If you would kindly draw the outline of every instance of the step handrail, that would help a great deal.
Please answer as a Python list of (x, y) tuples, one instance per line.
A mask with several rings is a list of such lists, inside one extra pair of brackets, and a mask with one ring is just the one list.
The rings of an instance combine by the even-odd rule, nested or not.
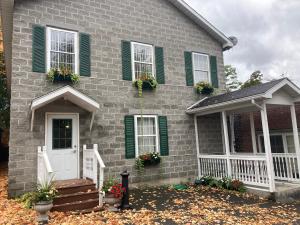
[[(52, 178), (54, 172), (50, 162), (49, 157), (47, 153), (47, 147), (45, 146), (38, 146), (38, 157), (39, 155), (42, 159), (43, 160), (38, 162), (38, 165), (41, 163), (40, 167), (38, 166), (38, 175), (39, 182), (47, 182), (53, 178), (53, 176)], [(46, 171), (44, 171), (44, 169), (45, 167)], [(38, 159), (39, 160), (39, 156)]]

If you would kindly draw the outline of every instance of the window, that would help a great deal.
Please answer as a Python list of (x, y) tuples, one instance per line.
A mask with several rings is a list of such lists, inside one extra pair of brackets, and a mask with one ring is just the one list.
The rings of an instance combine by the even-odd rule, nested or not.
[(136, 156), (151, 152), (158, 152), (158, 130), (157, 117), (155, 116), (148, 116), (145, 115), (141, 116), (135, 116), (135, 132), (136, 152)]
[(78, 32), (69, 31), (53, 28), (48, 27), (47, 30), (47, 66), (48, 70), (51, 68), (65, 68), (73, 72), (78, 73)]
[(205, 54), (195, 53), (193, 53), (193, 68), (194, 80), (194, 84), (196, 84), (202, 81), (206, 82), (210, 82), (209, 62), (209, 56)]
[(132, 64), (133, 70), (133, 75), (134, 73), (133, 79), (137, 79), (143, 75), (148, 74), (152, 74), (150, 75), (154, 76), (154, 53), (153, 46), (151, 45), (132, 42), (131, 44), (132, 54), (132, 58), (133, 66)]
[(52, 140), (52, 148), (57, 150), (60, 149), (65, 149), (72, 148), (72, 119), (53, 119)]

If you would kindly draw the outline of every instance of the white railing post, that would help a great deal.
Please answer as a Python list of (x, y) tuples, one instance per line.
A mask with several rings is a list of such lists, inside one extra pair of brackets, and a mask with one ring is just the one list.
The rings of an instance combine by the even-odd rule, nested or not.
[(53, 170), (47, 153), (47, 149), (46, 146), (40, 147), (42, 146), (38, 146), (38, 150), (37, 167), (37, 176), (38, 182), (48, 182), (49, 180), (53, 178)]
[(250, 112), (250, 120), (251, 136), (252, 141), (253, 153), (256, 154), (257, 154), (257, 145), (255, 131), (254, 116), (253, 112)]
[(231, 165), (230, 154), (230, 147), (229, 140), (228, 129), (227, 120), (227, 116), (225, 111), (222, 111), (222, 123), (224, 139), (225, 145), (226, 155), (227, 165), (227, 169), (228, 177), (232, 177)]
[(298, 128), (297, 124), (297, 120), (295, 106), (293, 103), (290, 107), (292, 123), (293, 130), (294, 142), (295, 150), (297, 157), (297, 164), (298, 174), (300, 174), (300, 154), (299, 137)]
[(195, 135), (196, 144), (197, 158), (198, 172), (198, 176), (200, 179), (203, 175), (201, 174), (200, 165), (200, 157), (199, 159), (200, 153), (199, 144), (198, 129), (197, 115), (195, 115), (194, 118)]
[[(99, 145), (95, 144), (93, 146), (93, 154), (94, 152), (93, 157), (93, 179), (96, 184), (96, 187), (99, 188), (98, 175), (98, 161), (96, 155), (98, 152), (98, 146)], [(99, 173), (99, 177), (101, 180), (100, 176), (101, 176)]]
[(269, 182), (269, 186), (270, 192), (274, 192), (275, 190), (275, 183), (274, 170), (272, 154), (271, 149), (270, 137), (269, 130), (267, 112), (267, 108), (265, 103), (262, 104), (261, 115), (262, 127), (263, 129), (264, 143), (266, 155), (266, 161), (267, 165)]

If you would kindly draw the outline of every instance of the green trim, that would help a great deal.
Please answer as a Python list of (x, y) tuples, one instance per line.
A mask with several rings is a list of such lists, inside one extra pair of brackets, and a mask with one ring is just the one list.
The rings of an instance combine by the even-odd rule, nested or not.
[(32, 70), (33, 72), (44, 73), (46, 72), (46, 47), (45, 40), (46, 36), (45, 27), (38, 25), (33, 25), (32, 36)]
[(161, 156), (168, 156), (169, 154), (168, 134), (168, 128), (167, 117), (165, 116), (159, 116), (158, 119), (159, 128), (160, 140), (160, 152)]
[(80, 43), (79, 52), (80, 68), (79, 72), (81, 76), (91, 76), (91, 53), (90, 40), (90, 36), (89, 34), (81, 33), (79, 35)]
[(192, 86), (194, 85), (193, 70), (192, 53), (193, 52), (184, 52), (185, 65), (186, 79), (186, 85), (188, 86)]
[(135, 139), (134, 122), (134, 116), (130, 115), (126, 116), (125, 116), (124, 120), (125, 130), (125, 158), (127, 159), (131, 159), (135, 158)]
[(122, 74), (123, 80), (133, 81), (132, 80), (132, 70), (131, 53), (131, 42), (123, 40), (121, 44), (122, 52)]
[(218, 88), (219, 86), (218, 77), (217, 64), (217, 60), (216, 56), (210, 56), (210, 65), (211, 81), (212, 85), (214, 88)]
[(156, 74), (156, 79), (159, 85), (160, 84), (165, 84), (165, 80), (164, 63), (164, 51), (162, 47), (155, 47), (155, 56)]

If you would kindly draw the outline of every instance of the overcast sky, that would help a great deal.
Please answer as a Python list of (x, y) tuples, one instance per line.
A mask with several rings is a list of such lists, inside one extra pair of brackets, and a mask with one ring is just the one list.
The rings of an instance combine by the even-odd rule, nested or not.
[(266, 79), (270, 79), (279, 78), (281, 74), (284, 74), (298, 84), (300, 84), (300, 0), (186, 0), (186, 2), (226, 35), (229, 36), (236, 36), (239, 41), (238, 45), (231, 50), (224, 53), (225, 64), (230, 64), (237, 68), (238, 75), (240, 80), (246, 80), (253, 71), (257, 70), (261, 70)]

